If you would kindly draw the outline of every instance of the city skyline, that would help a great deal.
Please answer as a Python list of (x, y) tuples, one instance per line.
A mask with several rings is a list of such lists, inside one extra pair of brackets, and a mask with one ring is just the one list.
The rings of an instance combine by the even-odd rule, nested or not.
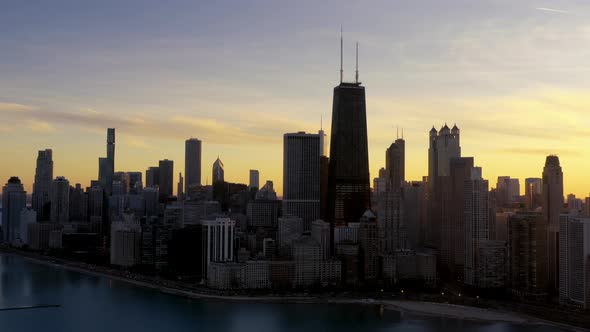
[[(323, 127), (330, 136), (331, 89), (338, 80), (338, 36), (341, 23), (344, 27), (344, 81), (354, 80), (354, 41), (360, 40), (360, 79), (367, 88), (367, 120), (371, 179), (378, 176), (378, 169), (385, 164), (385, 149), (397, 138), (396, 127), (404, 128), (406, 147), (406, 180), (418, 180), (427, 173), (428, 128), (445, 123), (461, 127), (463, 155), (474, 156), (484, 171), (483, 177), (494, 183), (498, 176), (517, 178), (540, 177), (546, 155), (558, 154), (564, 173), (564, 192), (587, 197), (590, 180), (585, 174), (585, 162), (590, 152), (588, 122), (583, 116), (590, 103), (584, 92), (590, 87), (584, 78), (588, 68), (583, 45), (589, 43), (584, 13), (590, 13), (590, 7), (567, 0), (547, 6), (527, 0), (514, 5), (500, 0), (474, 5), (462, 0), (439, 4), (429, 0), (419, 4), (382, 3), (374, 8), (357, 4), (335, 8), (329, 4), (317, 5), (317, 15), (305, 16), (302, 10), (262, 2), (252, 5), (233, 5), (219, 24), (200, 32), (199, 19), (221, 10), (213, 4), (194, 8), (186, 2), (164, 8), (154, 3), (145, 3), (144, 15), (128, 20), (126, 15), (138, 4), (131, 2), (122, 9), (111, 4), (103, 7), (100, 15), (93, 16), (90, 10), (63, 2), (33, 9), (26, 4), (12, 4), (1, 16), (0, 42), (9, 50), (0, 65), (7, 78), (0, 79), (0, 115), (13, 125), (0, 128), (1, 151), (11, 159), (0, 166), (0, 178), (19, 177), (29, 195), (32, 191), (37, 150), (53, 149), (54, 174), (87, 187), (98, 172), (97, 157), (104, 155), (104, 128), (117, 127), (117, 152), (115, 171), (143, 171), (163, 158), (176, 161), (173, 184), (178, 183), (178, 172), (184, 164), (183, 142), (191, 136), (203, 140), (202, 164), (204, 168), (202, 183), (207, 183), (208, 168), (219, 154), (224, 163), (227, 181), (247, 183), (249, 169), (260, 169), (260, 181), (272, 180), (278, 193), (282, 193), (282, 134), (293, 131), (317, 132), (323, 115)], [(262, 8), (263, 23), (282, 27), (281, 32), (269, 33), (262, 25), (250, 24), (238, 33), (234, 29), (245, 21), (235, 20), (240, 10), (255, 11)], [(100, 16), (116, 12), (110, 26), (101, 31)], [(15, 19), (27, 22), (18, 33), (9, 28)], [(358, 24), (341, 19), (359, 11)], [(34, 22), (45, 10), (57, 14)], [(174, 23), (161, 18), (174, 14), (179, 19)], [(326, 20), (328, 9), (338, 15)], [(455, 16), (461, 16), (460, 22), (450, 23)], [(441, 55), (435, 58), (426, 54), (433, 52)], [(441, 19), (432, 13), (441, 10)], [(419, 24), (431, 23), (426, 29)]]

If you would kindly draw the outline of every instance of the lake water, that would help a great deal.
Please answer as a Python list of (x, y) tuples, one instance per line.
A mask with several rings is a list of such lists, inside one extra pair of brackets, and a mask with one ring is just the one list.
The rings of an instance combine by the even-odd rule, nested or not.
[(129, 331), (250, 331), (254, 332), (277, 331), (364, 331), (484, 331), (488, 332), (503, 331), (519, 332), (530, 331), (556, 331), (546, 326), (499, 323), (485, 323), (403, 314), (386, 310), (381, 316), (375, 306), (320, 304), (280, 304), (229, 302), (204, 300), (193, 300), (160, 293), (154, 290), (139, 287), (123, 282), (69, 271), (60, 267), (39, 264), (15, 255), (0, 254), (0, 308), (16, 307), (43, 304), (60, 304), (62, 307), (11, 311), (0, 311), (0, 331), (64, 331), (104, 332)]

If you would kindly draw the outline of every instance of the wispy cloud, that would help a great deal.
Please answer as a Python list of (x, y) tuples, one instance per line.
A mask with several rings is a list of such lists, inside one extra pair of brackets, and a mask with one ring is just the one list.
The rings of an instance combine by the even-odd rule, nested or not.
[(28, 120), (27, 123), (27, 127), (31, 130), (35, 132), (42, 133), (48, 133), (53, 132), (56, 130), (55, 129), (50, 123), (32, 119), (34, 120)]
[(569, 11), (557, 9), (544, 7), (536, 7), (535, 9), (537, 10), (550, 12), (563, 13), (569, 13)]
[(27, 105), (15, 103), (10, 103), (0, 102), (0, 112), (19, 112), (28, 111), (34, 109), (34, 107)]

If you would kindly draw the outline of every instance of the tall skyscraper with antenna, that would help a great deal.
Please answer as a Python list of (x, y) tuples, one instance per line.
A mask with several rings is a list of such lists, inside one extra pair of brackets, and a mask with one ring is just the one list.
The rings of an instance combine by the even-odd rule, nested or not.
[(367, 208), (370, 208), (370, 188), (366, 116), (365, 89), (358, 80), (358, 65), (355, 82), (343, 82), (343, 56), (342, 52), (343, 40), (341, 35), (341, 55), (340, 84), (334, 88), (330, 148), (329, 173), (328, 179), (327, 218), (331, 225), (344, 225), (350, 222), (357, 222)]

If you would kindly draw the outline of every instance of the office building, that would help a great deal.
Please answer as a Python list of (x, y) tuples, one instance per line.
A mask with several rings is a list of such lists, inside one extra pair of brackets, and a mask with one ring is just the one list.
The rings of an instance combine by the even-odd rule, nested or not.
[(70, 192), (70, 188), (69, 181), (64, 177), (56, 177), (52, 183), (50, 195), (51, 207), (51, 222), (60, 224), (64, 224), (70, 221), (69, 215), (70, 205), (70, 200), (69, 196)]
[(465, 247), (464, 252), (464, 284), (472, 286), (480, 286), (479, 279), (485, 277), (478, 275), (481, 262), (479, 253), (480, 249), (480, 244), (484, 241), (489, 240), (489, 210), (488, 181), (482, 178), (482, 171), (480, 167), (473, 167), (471, 170), (471, 177), (464, 182), (464, 215), (464, 242)]
[(26, 206), (26, 194), (23, 185), (18, 177), (11, 177), (4, 186), (2, 192), (2, 223), (3, 241), (10, 244), (15, 243), (20, 237), (20, 226), (21, 212)]
[(32, 203), (32, 207), (37, 213), (38, 221), (48, 221), (50, 217), (50, 200), (49, 196), (52, 180), (53, 182), (53, 169), (52, 150), (50, 149), (38, 151), (38, 156), (36, 162), (35, 178), (33, 186)]
[(301, 236), (304, 230), (303, 229), (304, 226), (302, 218), (293, 216), (284, 216), (278, 219), (278, 230), (277, 237), (279, 252), (280, 255), (284, 257), (290, 257), (292, 253), (292, 243)]
[(319, 219), (312, 222), (311, 227), (311, 238), (315, 241), (320, 245), (322, 260), (328, 260), (331, 256), (330, 250), (331, 250), (330, 224), (322, 220)]
[(557, 290), (559, 285), (559, 264), (558, 260), (559, 256), (558, 250), (559, 216), (564, 207), (563, 180), (563, 175), (558, 156), (547, 156), (545, 165), (543, 171), (542, 181), (543, 185), (542, 198), (543, 215), (547, 226), (547, 270), (549, 287), (554, 290)]
[(172, 160), (165, 159), (159, 161), (159, 192), (161, 201), (165, 201), (169, 199), (173, 194), (173, 180), (174, 164)]
[(357, 79), (352, 83), (343, 82), (342, 69), (341, 74), (340, 84), (334, 88), (331, 131), (327, 203), (327, 214), (326, 221), (334, 225), (345, 225), (350, 222), (357, 222), (366, 210), (371, 207), (370, 198), (370, 185), (367, 132), (365, 89)]
[(560, 303), (586, 309), (590, 308), (590, 218), (586, 218), (561, 214), (560, 219), (559, 244), (559, 295)]
[[(456, 125), (451, 129), (445, 124), (438, 132), (434, 127), (430, 130), (429, 137), (429, 154), (428, 187), (427, 191), (428, 204), (426, 220), (427, 225), (425, 239), (427, 245), (438, 249), (442, 251), (441, 245), (443, 218), (445, 211), (450, 211), (451, 207), (452, 189), (450, 176), (451, 160), (461, 156), (460, 139), (460, 133), (459, 129)], [(448, 265), (451, 251), (447, 250), (446, 260), (445, 264)]]
[(379, 273), (379, 242), (378, 229), (375, 215), (373, 214), (371, 210), (367, 210), (360, 219), (359, 233), (360, 253), (360, 258), (363, 263), (362, 270), (362, 275), (365, 282), (371, 283), (376, 281)]
[(160, 172), (159, 167), (149, 167), (146, 171), (146, 187), (158, 187), (160, 184), (160, 175), (159, 177)]
[(201, 186), (201, 176), (202, 154), (202, 144), (201, 140), (195, 138), (191, 138), (185, 141), (185, 190), (187, 193), (191, 192), (191, 189)]
[(511, 292), (519, 297), (530, 298), (546, 297), (548, 284), (547, 281), (547, 227), (545, 218), (541, 213), (529, 212), (522, 212), (510, 216), (508, 223), (508, 246), (509, 268), (508, 276)]
[(37, 214), (35, 210), (27, 207), (22, 209), (20, 216), (20, 240), (22, 245), (28, 245), (29, 243), (28, 233), (29, 225), (37, 222)]
[(525, 178), (525, 207), (529, 210), (534, 210), (542, 206), (542, 192), (543, 188), (542, 183), (542, 178)]
[(208, 267), (211, 262), (230, 262), (234, 260), (235, 221), (228, 218), (217, 218), (213, 220), (207, 220), (203, 222), (203, 225), (206, 229), (206, 250), (203, 251), (205, 266)]
[(255, 189), (258, 190), (259, 188), (259, 171), (257, 170), (250, 170), (249, 173), (249, 190)]
[(223, 163), (220, 159), (219, 156), (213, 164), (212, 171), (212, 183), (214, 186), (217, 182), (221, 182), (221, 183), (225, 182), (224, 177), (224, 167)]
[(320, 218), (320, 158), (321, 142), (319, 134), (308, 134), (303, 132), (284, 134), (283, 144), (283, 212), (287, 215), (291, 215), (301, 217), (304, 222), (304, 230), (309, 231), (311, 228), (311, 222)]
[(398, 191), (401, 187), (405, 180), (405, 142), (403, 138), (397, 138), (390, 146), (386, 151), (386, 169), (387, 177), (389, 181), (392, 186), (392, 190)]

